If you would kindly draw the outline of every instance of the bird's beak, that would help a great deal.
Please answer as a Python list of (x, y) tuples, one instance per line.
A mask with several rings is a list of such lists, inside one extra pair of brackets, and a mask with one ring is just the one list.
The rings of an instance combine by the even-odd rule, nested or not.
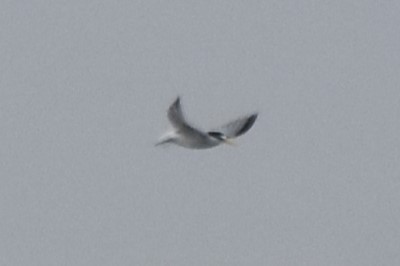
[(236, 143), (231, 139), (228, 138), (224, 140), (224, 143), (232, 146), (236, 146)]

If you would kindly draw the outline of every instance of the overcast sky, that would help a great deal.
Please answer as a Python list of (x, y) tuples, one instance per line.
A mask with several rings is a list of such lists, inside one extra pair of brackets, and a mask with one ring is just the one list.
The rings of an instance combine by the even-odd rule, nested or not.
[[(312, 265), (400, 265), (400, 1), (193, 1), (44, 1), (2, 1), (0, 7), (0, 265)], [(169, 127), (165, 112), (177, 95), (181, 96), (185, 114), (194, 124), (207, 129), (256, 110), (260, 115), (253, 128), (237, 140), (237, 147), (221, 146), (210, 150), (194, 151), (178, 147), (156, 148), (152, 144)]]

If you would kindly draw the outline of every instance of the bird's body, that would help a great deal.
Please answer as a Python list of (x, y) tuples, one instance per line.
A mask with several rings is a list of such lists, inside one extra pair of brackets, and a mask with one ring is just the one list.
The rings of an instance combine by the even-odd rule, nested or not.
[(173, 127), (173, 130), (168, 132), (160, 138), (156, 145), (171, 143), (187, 148), (194, 149), (202, 149), (211, 148), (223, 143), (229, 143), (229, 139), (237, 137), (248, 131), (252, 126), (257, 118), (257, 114), (253, 114), (249, 116), (236, 120), (227, 124), (217, 131), (204, 132), (191, 126), (185, 119), (182, 110), (180, 103), (180, 99), (179, 96), (168, 109), (168, 117)]
[(200, 131), (196, 131), (189, 134), (174, 130), (168, 132), (161, 137), (159, 141), (156, 145), (171, 143), (187, 148), (194, 149), (201, 149), (210, 148), (218, 145), (222, 142), (217, 139), (211, 138), (202, 132)]

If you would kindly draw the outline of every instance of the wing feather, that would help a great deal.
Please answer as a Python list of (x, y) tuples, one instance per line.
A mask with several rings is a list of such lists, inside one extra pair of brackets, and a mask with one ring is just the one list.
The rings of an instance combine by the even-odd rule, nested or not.
[(197, 129), (191, 126), (186, 120), (184, 116), (180, 102), (180, 97), (177, 97), (177, 98), (169, 108), (168, 111), (168, 118), (172, 125), (175, 129), (181, 132), (185, 132), (188, 134), (193, 134), (191, 135), (197, 134), (201, 134), (201, 132)]
[(180, 97), (177, 97), (177, 98), (171, 105), (168, 110), (168, 118), (173, 126), (176, 128), (181, 128), (186, 126), (187, 124), (185, 120), (180, 102)]
[(231, 138), (237, 137), (242, 135), (248, 131), (254, 124), (257, 118), (258, 114), (256, 113), (251, 115), (241, 118), (238, 119), (228, 123), (221, 127), (220, 132), (222, 132), (226, 137)]

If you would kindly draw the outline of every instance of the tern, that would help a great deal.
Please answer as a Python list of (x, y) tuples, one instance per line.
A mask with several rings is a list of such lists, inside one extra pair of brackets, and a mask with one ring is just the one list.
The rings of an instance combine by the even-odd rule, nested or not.
[(257, 118), (258, 114), (256, 113), (234, 120), (220, 127), (219, 129), (211, 131), (203, 131), (194, 127), (188, 123), (184, 116), (180, 102), (180, 97), (177, 97), (176, 99), (169, 108), (167, 114), (173, 129), (164, 134), (155, 145), (157, 146), (170, 143), (191, 149), (205, 149), (214, 147), (224, 143), (228, 144), (232, 144), (231, 139), (235, 138), (244, 134), (253, 126)]

